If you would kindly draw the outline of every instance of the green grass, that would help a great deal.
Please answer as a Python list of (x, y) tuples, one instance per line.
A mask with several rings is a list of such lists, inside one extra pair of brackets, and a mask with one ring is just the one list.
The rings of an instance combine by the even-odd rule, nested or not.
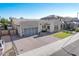
[(57, 33), (49, 35), (52, 36), (59, 38), (64, 38), (70, 36), (72, 34), (69, 32), (59, 32)]

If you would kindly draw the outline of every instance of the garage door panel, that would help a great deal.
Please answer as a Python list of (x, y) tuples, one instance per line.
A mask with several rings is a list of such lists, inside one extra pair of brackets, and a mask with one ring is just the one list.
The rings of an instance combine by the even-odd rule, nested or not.
[(36, 27), (34, 28), (28, 28), (24, 29), (24, 36), (29, 36), (34, 35), (38, 33), (38, 28)]

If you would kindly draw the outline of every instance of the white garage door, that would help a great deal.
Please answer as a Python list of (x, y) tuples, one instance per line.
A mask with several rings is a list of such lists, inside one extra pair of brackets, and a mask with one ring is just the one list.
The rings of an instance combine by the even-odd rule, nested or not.
[(38, 28), (36, 27), (34, 28), (25, 28), (24, 31), (24, 36), (29, 36), (34, 35), (38, 33)]

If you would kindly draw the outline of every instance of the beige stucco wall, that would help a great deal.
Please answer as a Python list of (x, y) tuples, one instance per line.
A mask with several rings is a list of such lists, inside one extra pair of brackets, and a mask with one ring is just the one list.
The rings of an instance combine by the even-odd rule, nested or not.
[(62, 30), (61, 29), (60, 26), (61, 28), (61, 21), (57, 20), (40, 20), (40, 22), (38, 24), (38, 32), (41, 32), (42, 29), (42, 25), (46, 23), (50, 24), (50, 32), (54, 32), (54, 25), (58, 25), (58, 31)]
[(38, 22), (40, 21), (25, 21), (21, 22), (20, 26), (21, 26), (20, 30), (23, 36), (24, 32), (24, 29), (29, 28), (33, 28), (38, 27)]
[(53, 32), (54, 28), (53, 30), (53, 22), (51, 21), (45, 20), (41, 20), (39, 23), (38, 28), (38, 32), (41, 32), (42, 28), (42, 25), (46, 23), (49, 24), (50, 24), (50, 28), (49, 32)]
[(17, 26), (18, 35), (22, 37), (22, 28), (19, 26)]

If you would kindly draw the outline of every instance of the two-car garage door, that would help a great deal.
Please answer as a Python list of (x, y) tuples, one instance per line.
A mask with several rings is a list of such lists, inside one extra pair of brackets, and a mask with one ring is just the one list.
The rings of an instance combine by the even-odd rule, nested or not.
[(38, 33), (38, 27), (33, 27), (35, 28), (25, 28), (24, 31), (24, 36), (29, 36), (34, 35)]

